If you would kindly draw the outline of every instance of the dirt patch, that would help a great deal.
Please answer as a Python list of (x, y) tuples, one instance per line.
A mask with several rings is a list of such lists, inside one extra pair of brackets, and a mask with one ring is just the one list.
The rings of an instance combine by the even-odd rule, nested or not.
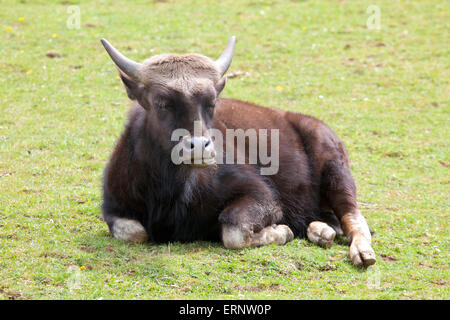
[(337, 269), (337, 267), (333, 265), (325, 264), (325, 265), (318, 267), (317, 266), (317, 270), (322, 271), (333, 271)]
[(283, 289), (283, 287), (279, 284), (274, 284), (267, 286), (263, 285), (253, 286), (242, 286), (238, 285), (234, 286), (234, 289), (243, 291), (258, 292), (267, 291), (265, 290), (272, 291), (277, 291)]
[(381, 254), (382, 259), (385, 261), (391, 262), (398, 261), (398, 258), (394, 256), (384, 255), (386, 254)]
[(8, 297), (9, 300), (23, 299), (27, 299), (26, 298), (21, 292), (13, 292), (9, 290), (2, 286), (0, 286), (0, 295), (4, 295), (4, 296)]
[(432, 283), (439, 286), (448, 286), (450, 283), (449, 281), (445, 280), (433, 280)]
[(46, 57), (51, 58), (61, 58), (62, 56), (61, 54), (54, 52), (48, 52), (46, 55)]
[(81, 250), (82, 250), (89, 253), (93, 253), (98, 251), (97, 249), (93, 247), (88, 244), (81, 244)]
[(419, 266), (430, 268), (431, 268), (432, 270), (433, 266), (431, 263), (427, 262), (419, 262)]
[(450, 161), (439, 161), (439, 163), (445, 167), (450, 167)]

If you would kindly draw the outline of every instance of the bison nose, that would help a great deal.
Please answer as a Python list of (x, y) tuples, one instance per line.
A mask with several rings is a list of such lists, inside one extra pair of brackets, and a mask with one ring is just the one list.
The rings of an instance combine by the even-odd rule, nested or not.
[(190, 156), (191, 159), (194, 160), (194, 164), (210, 164), (214, 162), (215, 153), (214, 146), (210, 137), (200, 136), (187, 136), (183, 138), (182, 144), (185, 154)]
[(183, 146), (185, 150), (186, 151), (191, 152), (195, 152), (196, 150), (200, 150), (202, 151), (210, 145), (211, 141), (211, 139), (206, 137), (200, 136), (201, 137), (195, 136), (193, 137), (185, 137), (183, 140)]

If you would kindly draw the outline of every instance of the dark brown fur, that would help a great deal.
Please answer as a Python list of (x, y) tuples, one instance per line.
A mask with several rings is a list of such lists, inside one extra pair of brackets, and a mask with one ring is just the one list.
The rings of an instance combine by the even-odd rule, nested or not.
[[(105, 218), (111, 228), (115, 217), (133, 218), (141, 222), (148, 232), (151, 241), (165, 241), (220, 240), (220, 224), (250, 224), (253, 231), (257, 232), (266, 226), (275, 223), (288, 225), (297, 236), (304, 237), (309, 223), (313, 221), (326, 221), (331, 218), (321, 210), (321, 206), (332, 209), (339, 217), (356, 208), (356, 189), (349, 171), (347, 153), (342, 143), (328, 126), (316, 119), (302, 114), (261, 107), (253, 104), (231, 99), (221, 99), (216, 108), (212, 126), (224, 132), (226, 128), (280, 129), (280, 171), (274, 176), (260, 176), (257, 165), (220, 165), (203, 169), (191, 168), (183, 165), (177, 166), (171, 163), (167, 148), (162, 148), (158, 138), (162, 136), (152, 118), (136, 103), (131, 110), (129, 122), (115, 149), (105, 173), (103, 210)], [(255, 202), (268, 210), (264, 212), (251, 209)], [(339, 224), (338, 219), (330, 219)]]
[[(129, 97), (133, 101), (125, 131), (117, 144), (105, 171), (104, 188), (103, 215), (111, 231), (116, 237), (129, 241), (171, 241), (222, 240), (227, 248), (235, 248), (272, 243), (282, 244), (292, 240), (293, 236), (307, 237), (313, 242), (331, 245), (336, 233), (346, 235), (350, 242), (350, 258), (356, 266), (372, 265), (377, 260), (371, 246), (371, 236), (366, 221), (357, 208), (356, 187), (350, 172), (347, 152), (342, 142), (328, 126), (315, 118), (297, 113), (282, 111), (232, 99), (218, 99), (227, 81), (224, 75), (231, 61), (229, 55), (235, 45), (232, 37), (218, 63), (201, 55), (159, 55), (137, 64), (121, 58), (105, 40), (104, 46), (115, 62)], [(260, 158), (256, 164), (214, 164), (213, 145), (208, 132), (210, 128), (219, 129), (225, 137), (227, 129), (254, 129), (259, 135), (259, 129), (279, 129), (279, 168), (276, 174), (264, 176), (259, 173), (263, 163)], [(181, 138), (183, 149), (200, 150), (193, 141), (201, 141), (200, 146), (212, 156), (202, 158), (202, 167), (188, 164), (173, 164), (170, 152), (178, 142), (170, 140), (172, 132), (179, 127), (191, 133)], [(201, 133), (194, 133), (194, 122), (201, 123)], [(245, 154), (249, 155), (248, 139)], [(268, 134), (269, 150), (272, 142)], [(195, 157), (191, 150), (188, 157)]]

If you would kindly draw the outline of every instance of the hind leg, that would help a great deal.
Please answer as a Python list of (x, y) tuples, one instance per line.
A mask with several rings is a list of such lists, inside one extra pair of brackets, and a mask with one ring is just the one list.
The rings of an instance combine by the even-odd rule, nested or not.
[(350, 242), (350, 258), (355, 266), (370, 266), (376, 262), (376, 257), (371, 245), (371, 233), (366, 221), (358, 209), (356, 198), (356, 187), (347, 164), (344, 162), (334, 160), (328, 162), (322, 173), (322, 181), (321, 190), (323, 195), (336, 215), (339, 219), (344, 233)]

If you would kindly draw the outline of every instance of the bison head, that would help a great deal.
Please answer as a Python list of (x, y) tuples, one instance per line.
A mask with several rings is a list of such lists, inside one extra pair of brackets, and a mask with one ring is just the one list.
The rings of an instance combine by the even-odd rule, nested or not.
[[(212, 121), (219, 95), (225, 86), (226, 80), (224, 76), (232, 61), (236, 37), (232, 36), (221, 56), (215, 61), (205, 56), (198, 54), (187, 54), (183, 55), (171, 54), (156, 55), (146, 60), (142, 63), (138, 63), (125, 57), (103, 38), (101, 42), (112, 59), (124, 84), (129, 98), (139, 103), (141, 107), (145, 109), (154, 135), (158, 137), (162, 147), (167, 150), (173, 149), (174, 145), (180, 146), (184, 157), (188, 157), (192, 165), (203, 167), (214, 163), (215, 150), (208, 131), (212, 124)], [(187, 132), (176, 142), (172, 142), (173, 132), (181, 129)]]

